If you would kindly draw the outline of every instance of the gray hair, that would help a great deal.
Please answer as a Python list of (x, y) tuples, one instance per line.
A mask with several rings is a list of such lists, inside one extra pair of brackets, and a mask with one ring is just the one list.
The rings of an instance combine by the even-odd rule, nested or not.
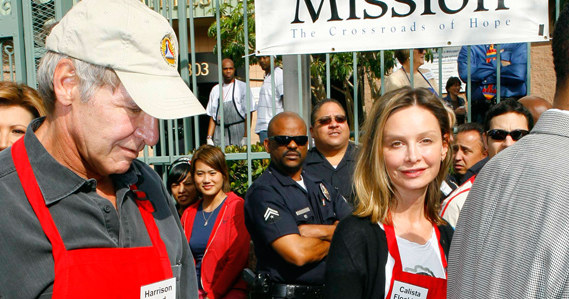
[(38, 69), (37, 77), (38, 85), (38, 90), (44, 102), (48, 115), (53, 113), (56, 98), (53, 85), (53, 78), (56, 67), (60, 60), (65, 58), (71, 60), (75, 68), (76, 74), (79, 79), (79, 84), (81, 100), (85, 102), (89, 100), (100, 87), (109, 86), (114, 90), (120, 86), (120, 80), (114, 71), (110, 68), (96, 65), (73, 58), (63, 54), (57, 53), (49, 50), (41, 60)]

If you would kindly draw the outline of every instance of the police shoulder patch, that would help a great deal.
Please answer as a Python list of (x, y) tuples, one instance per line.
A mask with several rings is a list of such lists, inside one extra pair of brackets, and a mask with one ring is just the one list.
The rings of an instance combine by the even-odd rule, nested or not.
[(280, 219), (280, 215), (278, 211), (279, 210), (274, 209), (270, 207), (267, 207), (263, 217), (264, 217), (265, 222), (270, 223), (274, 223)]

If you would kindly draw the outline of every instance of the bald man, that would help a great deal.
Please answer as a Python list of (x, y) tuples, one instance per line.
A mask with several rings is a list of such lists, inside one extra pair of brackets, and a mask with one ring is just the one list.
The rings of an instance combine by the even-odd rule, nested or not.
[(298, 114), (291, 112), (281, 112), (271, 119), (268, 126), (268, 138), (264, 140), (264, 145), (271, 158), (271, 163), (265, 172), (255, 181), (246, 194), (245, 207), (245, 223), (253, 241), (257, 260), (257, 273), (266, 279), (257, 282), (251, 294), (252, 298), (322, 298), (325, 268), (325, 260), (337, 222), (351, 213), (351, 208), (337, 190), (320, 179), (303, 172), (302, 165), (307, 153), (308, 136), (305, 122)]
[(529, 110), (532, 116), (535, 124), (537, 122), (541, 114), (547, 110), (552, 108), (552, 104), (548, 101), (538, 96), (528, 95), (518, 100), (519, 104), (520, 103)]

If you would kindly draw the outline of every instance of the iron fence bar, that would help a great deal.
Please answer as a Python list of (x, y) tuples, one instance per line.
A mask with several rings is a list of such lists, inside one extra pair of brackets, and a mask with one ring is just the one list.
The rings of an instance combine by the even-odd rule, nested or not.
[(251, 186), (252, 182), (252, 174), (251, 167), (252, 169), (251, 148), (251, 124), (252, 120), (251, 117), (252, 115), (250, 107), (251, 103), (250, 84), (249, 61), (249, 52), (248, 19), (247, 2), (246, 0), (243, 2), (244, 30), (244, 49), (245, 67), (246, 93), (246, 112), (248, 116), (246, 122), (245, 127), (247, 134), (247, 145), (246, 150), (247, 168), (248, 186)]
[[(414, 87), (414, 49), (412, 48), (413, 49), (409, 49), (410, 71), (409, 77), (410, 85), (413, 89)], [(404, 70), (403, 64), (402, 67)]]
[[(14, 47), (22, 46), (23, 50), (17, 48), (15, 49), (16, 69), (16, 80), (19, 82), (24, 82), (32, 87), (36, 87), (36, 77), (34, 56), (34, 38), (32, 12), (32, 1), (12, 1), (12, 4), (16, 4), (13, 2), (20, 2), (21, 6), (17, 4), (14, 12), (20, 13), (22, 17), (20, 21), (18, 21), (18, 25), (22, 24), (23, 30), (23, 34), (14, 34)], [(21, 54), (23, 58), (18, 58)]]
[(299, 115), (303, 116), (303, 104), (302, 106), (303, 100), (303, 89), (302, 78), (303, 78), (302, 74), (302, 70), (301, 55), (297, 55), (297, 66), (298, 86), (298, 93), (299, 111)]
[[(188, 54), (189, 51), (188, 46), (188, 37), (187, 14), (186, 16), (187, 8), (186, 1), (184, 0), (182, 1), (178, 1), (178, 14), (179, 50), (180, 59), (179, 63), (180, 73), (182, 78), (187, 85), (189, 85), (189, 81)], [(184, 142), (184, 154), (188, 154), (191, 144), (191, 139), (189, 134), (191, 126), (189, 120), (191, 118), (185, 117), (182, 125), (184, 136), (183, 140)]]
[(3, 52), (4, 46), (4, 42), (1, 41), (1, 38), (0, 41), (0, 77), (0, 82), (3, 81), (4, 81), (4, 56)]
[(381, 94), (382, 96), (385, 92), (385, 74), (384, 76), (385, 70), (385, 52), (386, 51), (382, 50), (380, 52), (380, 58), (381, 66), (380, 65), (381, 72), (380, 77), (380, 81), (381, 87), (380, 85), (381, 90)]
[(468, 122), (472, 122), (472, 104), (473, 106), (472, 99), (472, 94), (471, 67), (471, 46), (467, 46), (467, 109), (467, 118)]
[(166, 132), (164, 126), (164, 120), (159, 120), (159, 134), (160, 138), (159, 140), (163, 142), (160, 142), (160, 155), (164, 155), (166, 151), (166, 145), (164, 141), (166, 140)]
[(438, 59), (439, 77), (438, 83), (439, 91), (439, 96), (442, 97), (443, 91), (443, 82), (442, 84), (443, 78), (442, 74), (443, 72), (442, 68), (443, 52), (443, 48), (441, 47), (439, 47), (437, 51), (438, 51)]
[(497, 87), (496, 94), (496, 103), (499, 103), (501, 100), (501, 64), (500, 45), (496, 43), (496, 78), (497, 76), (496, 83), (496, 89)]
[(275, 73), (275, 64), (274, 57), (272, 54), (270, 57), (271, 86), (272, 108), (272, 116), (276, 115), (276, 98)]
[[(196, 63), (195, 35), (194, 14), (193, 12), (194, 8), (194, 0), (190, 0), (189, 11), (190, 38), (190, 43), (191, 53), (190, 51), (191, 60), (190, 62), (191, 72), (192, 90), (195, 96), (198, 97), (198, 92), (196, 71), (195, 67)], [(199, 116), (194, 116), (194, 142), (195, 140), (194, 147), (200, 144), (199, 121)]]
[(330, 66), (330, 54), (328, 53), (327, 52), (325, 56), (326, 58), (326, 97), (329, 98), (331, 97), (331, 93)]
[(220, 5), (219, 0), (215, 0), (216, 22), (216, 35), (217, 55), (218, 83), (219, 95), (218, 106), (217, 110), (221, 118), (219, 122), (220, 130), (220, 145), (223, 152), (225, 153), (225, 138), (224, 105), (223, 87), (222, 66), (222, 53), (221, 40), (220, 17)]
[(526, 94), (529, 95), (531, 94), (531, 42), (528, 42), (527, 45), (527, 64), (526, 83)]
[[(175, 154), (174, 147), (174, 138), (175, 140), (177, 136), (173, 136), (174, 134), (173, 124), (173, 120), (166, 120), (167, 131), (168, 147), (168, 156), (173, 155)], [(160, 153), (163, 155), (164, 155), (164, 153)]]
[(358, 73), (357, 69), (358, 65), (358, 61), (357, 52), (353, 52), (353, 65), (354, 95), (353, 108), (354, 118), (353, 122), (354, 130), (354, 135), (355, 143), (358, 144), (359, 136), (359, 121), (358, 112), (359, 108), (358, 85), (358, 81), (357, 79)]

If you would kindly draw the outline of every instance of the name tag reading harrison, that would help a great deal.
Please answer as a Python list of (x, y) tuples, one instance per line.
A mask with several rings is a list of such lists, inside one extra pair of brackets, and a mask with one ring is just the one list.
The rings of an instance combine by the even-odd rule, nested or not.
[(147, 285), (141, 287), (141, 291), (140, 296), (141, 299), (176, 299), (176, 278), (174, 277), (169, 279), (168, 279)]
[(392, 293), (390, 299), (426, 299), (427, 297), (428, 289), (414, 285), (399, 281), (395, 280), (393, 286)]

